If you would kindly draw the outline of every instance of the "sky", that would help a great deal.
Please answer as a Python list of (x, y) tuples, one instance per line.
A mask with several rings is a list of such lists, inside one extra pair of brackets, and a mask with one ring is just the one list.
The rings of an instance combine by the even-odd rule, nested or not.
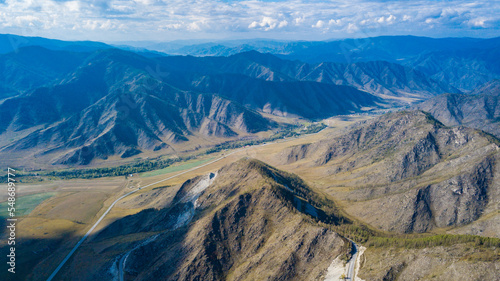
[(168, 41), (182, 39), (237, 39), (266, 38), (288, 40), (321, 40), (341, 38), (371, 37), (385, 35), (411, 35), (435, 37), (500, 37), (500, 0), (462, 1), (415, 0), (391, 1), (345, 0), (337, 1), (315, 0), (262, 0), (258, 1), (218, 0), (98, 0), (81, 1), (51, 0), (0, 0), (0, 33), (7, 33), (25, 36), (37, 36), (67, 40), (90, 40), (107, 42), (130, 41)]

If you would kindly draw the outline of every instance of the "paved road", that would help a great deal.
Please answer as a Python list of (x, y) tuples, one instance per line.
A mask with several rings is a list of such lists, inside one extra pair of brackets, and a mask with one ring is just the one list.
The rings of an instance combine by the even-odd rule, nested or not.
[(354, 253), (353, 253), (352, 257), (349, 262), (347, 266), (347, 271), (346, 280), (354, 280), (355, 273), (355, 269), (356, 261), (358, 254), (358, 248), (354, 241), (350, 240), (352, 244)]

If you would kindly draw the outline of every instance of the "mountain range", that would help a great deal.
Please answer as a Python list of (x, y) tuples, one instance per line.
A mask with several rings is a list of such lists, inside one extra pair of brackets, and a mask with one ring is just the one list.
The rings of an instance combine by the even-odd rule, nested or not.
[[(238, 133), (253, 133), (271, 128), (274, 124), (254, 111), (219, 96), (179, 90), (156, 79), (145, 70), (148, 61), (144, 57), (123, 51), (112, 49), (98, 52), (87, 57), (74, 69), (68, 73), (54, 71), (54, 77), (64, 77), (54, 85), (41, 87), (4, 100), (0, 105), (0, 113), (4, 122), (0, 132), (13, 131), (24, 131), (42, 126), (4, 147), (3, 151), (23, 150), (43, 148), (42, 154), (64, 152), (53, 162), (64, 164), (87, 164), (96, 157), (104, 158), (117, 154), (127, 158), (141, 152), (140, 149), (155, 150), (168, 149), (170, 144), (187, 141), (189, 136), (196, 134), (205, 136), (224, 137), (234, 136)], [(56, 59), (72, 58), (80, 61), (83, 57), (57, 52), (60, 56)], [(38, 52), (54, 54), (46, 49), (37, 49)], [(24, 49), (16, 57), (23, 57)]]
[[(43, 281), (52, 273), (60, 280), (339, 280), (347, 272), (351, 280), (497, 280), (500, 263), (500, 155), (498, 39), (457, 38), (383, 37), (322, 42), (233, 41), (229, 45), (175, 46), (169, 56), (129, 46), (116, 47), (98, 42), (68, 42), (0, 35), (0, 159), (20, 170), (25, 162), (42, 167), (41, 173), (22, 173), (17, 179), (41, 180), (35, 185), (28, 185), (28, 194), (53, 193), (19, 221), (19, 268), (30, 268), (14, 278)], [(116, 163), (131, 163), (139, 158), (151, 165), (149, 157), (165, 156), (174, 157), (188, 155), (196, 160), (150, 173), (120, 173), (125, 166), (111, 167)], [(119, 170), (120, 177), (65, 181), (52, 169), (94, 165)], [(307, 130), (315, 121), (329, 123), (323, 131), (301, 138), (267, 141), (295, 124), (303, 123)], [(230, 149), (201, 157), (200, 148), (213, 148)], [(102, 171), (98, 169), (63, 169), (68, 172)], [(242, 140), (259, 140), (262, 145), (247, 145)], [(245, 147), (235, 150), (232, 141), (241, 141)], [(174, 55), (176, 49), (191, 55)]]
[[(319, 120), (333, 116), (372, 112), (393, 107), (399, 107), (423, 101), (443, 93), (462, 94), (470, 92), (477, 81), (496, 77), (497, 70), (495, 62), (498, 39), (436, 39), (413, 37), (381, 37), (352, 41), (345, 41), (288, 43), (280, 55), (264, 54), (253, 50), (224, 57), (162, 56), (128, 46), (124, 51), (99, 42), (67, 42), (40, 38), (3, 35), (0, 39), (4, 54), (0, 55), (0, 134), (4, 136), (0, 146), (0, 154), (19, 152), (20, 157), (36, 157), (40, 163), (67, 165), (85, 165), (117, 156), (126, 158), (140, 154), (175, 153), (178, 149), (195, 148), (201, 143), (213, 144), (277, 129), (281, 126), (271, 116)], [(356, 45), (358, 59), (333, 62), (335, 55), (318, 64), (303, 52), (328, 55), (325, 51)], [(462, 64), (475, 65), (474, 79), (464, 79), (471, 73), (460, 70)], [(442, 78), (439, 69), (458, 74)], [(291, 54), (300, 55), (305, 62), (282, 58), (294, 58)], [(461, 60), (449, 59), (449, 54), (460, 54)], [(470, 48), (478, 48), (474, 55), (467, 52)], [(12, 45), (13, 39), (21, 43)]]
[(500, 78), (500, 72), (498, 65), (500, 38), (483, 39), (475, 38), (434, 38), (410, 36), (382, 36), (378, 37), (324, 41), (299, 41), (295, 42), (264, 40), (241, 40), (194, 44), (190, 42), (147, 44), (141, 45), (155, 50), (172, 54), (202, 56), (227, 56), (253, 50), (263, 53), (270, 53), (288, 60), (297, 60), (314, 64), (325, 62), (331, 62), (348, 64), (360, 62), (379, 61), (385, 61), (400, 64), (413, 69), (421, 71), (439, 82), (455, 87), (462, 91), (469, 91), (491, 80)]

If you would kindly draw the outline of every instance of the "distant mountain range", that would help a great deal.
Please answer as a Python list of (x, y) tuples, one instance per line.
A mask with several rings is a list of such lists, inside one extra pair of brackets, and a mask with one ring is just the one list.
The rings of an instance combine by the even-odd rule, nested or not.
[[(227, 57), (165, 57), (160, 59), (170, 72), (195, 73), (203, 78), (192, 79), (195, 88), (202, 89), (207, 84), (197, 82), (201, 79), (206, 79), (223, 73), (232, 74), (238, 74), (273, 82), (287, 82), (306, 81), (317, 82), (325, 84), (350, 86), (383, 99), (388, 102), (406, 104), (410, 101), (424, 99), (445, 92), (461, 92), (454, 87), (438, 82), (419, 71), (397, 64), (384, 61), (362, 62), (349, 64), (339, 63), (327, 63), (311, 64), (294, 61), (282, 60), (272, 55), (259, 53), (255, 51), (251, 51)], [(175, 83), (179, 86), (180, 79), (172, 79), (171, 83)]]
[(78, 52), (88, 52), (110, 48), (113, 47), (105, 43), (90, 41), (64, 41), (60, 40), (50, 39), (39, 37), (33, 37), (21, 36), (10, 34), (0, 34), (0, 54), (14, 53), (18, 52), (20, 48), (31, 46), (37, 46), (52, 50), (58, 50)]
[[(184, 91), (173, 87), (154, 78), (146, 69), (149, 60), (133, 53), (113, 49), (98, 52), (85, 57), (38, 48), (36, 53), (43, 58), (51, 56), (52, 60), (39, 60), (35, 64), (40, 64), (40, 69), (44, 69), (43, 63), (51, 64), (62, 59), (68, 65), (74, 63), (79, 66), (65, 74), (66, 68), (54, 69), (52, 77), (55, 84), (51, 86), (47, 76), (40, 77), (39, 82), (43, 86), (4, 100), (0, 105), (0, 115), (3, 122), (0, 132), (29, 130), (38, 126), (43, 126), (2, 148), (4, 153), (14, 150), (41, 149), (40, 153), (63, 153), (53, 163), (70, 164), (87, 164), (96, 157), (104, 159), (117, 153), (123, 157), (130, 157), (144, 150), (157, 150), (168, 148), (170, 144), (186, 141), (195, 135), (222, 137), (234, 136), (240, 133), (253, 133), (269, 129), (276, 125), (254, 111), (217, 95)], [(27, 51), (23, 49), (14, 57), (22, 61), (35, 50), (31, 47)], [(13, 72), (19, 71), (17, 77), (22, 80), (22, 64), (16, 64), (19, 69), (12, 67), (5, 70)], [(33, 76), (29, 72), (26, 79)]]
[(326, 41), (299, 41), (293, 42), (265, 40), (240, 40), (198, 44), (186, 43), (180, 44), (175, 42), (169, 43), (145, 44), (144, 47), (170, 54), (201, 56), (227, 56), (253, 50), (263, 53), (274, 54), (281, 58), (311, 63), (333, 62), (348, 64), (360, 62), (379, 61), (385, 61), (400, 64), (420, 71), (440, 82), (444, 83), (464, 91), (468, 91), (491, 80), (500, 78), (499, 58), (500, 42), (500, 37), (489, 39), (467, 38), (435, 38), (408, 36), (382, 36), (369, 38)]
[[(436, 39), (413, 37), (386, 37), (326, 42), (265, 43), (282, 55), (263, 54), (253, 50), (224, 57), (162, 56), (141, 48), (127, 47), (124, 51), (99, 42), (68, 42), (41, 38), (0, 35), (0, 72), (0, 134), (4, 136), (0, 146), (0, 154), (18, 151), (41, 157), (54, 164), (90, 164), (95, 158), (106, 159), (115, 155), (127, 158), (144, 152), (175, 151), (175, 145), (192, 147), (208, 138), (216, 142), (272, 129), (280, 125), (261, 114), (317, 120), (337, 115), (360, 113), (396, 106), (404, 106), (445, 93), (461, 94), (480, 81), (497, 77), (498, 67), (495, 63), (498, 39)], [(306, 53), (323, 54), (326, 61), (335, 61), (336, 57), (327, 51), (356, 45), (360, 46), (349, 51), (358, 54), (351, 60), (315, 63)], [(477, 76), (463, 70), (463, 64), (473, 65)], [(478, 48), (474, 54), (466, 53), (467, 48)], [(297, 60), (285, 60), (299, 55), (304, 62)], [(451, 74), (443, 77), (441, 67)], [(454, 54), (461, 59), (449, 59)], [(257, 50), (258, 42), (252, 45)]]

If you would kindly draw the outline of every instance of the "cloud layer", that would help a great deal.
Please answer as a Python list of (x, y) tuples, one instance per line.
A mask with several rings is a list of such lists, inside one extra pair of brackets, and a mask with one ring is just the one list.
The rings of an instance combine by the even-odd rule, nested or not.
[(386, 35), (407, 34), (441, 37), (450, 36), (464, 36), (487, 37), (500, 36), (500, 1), (444, 1), (428, 0), (406, 1), (374, 1), (356, 0), (330, 1), (312, 0), (271, 1), (175, 0), (92, 0), (88, 1), (44, 0), (7, 0), (0, 3), (0, 33), (12, 33), (29, 36), (41, 36), (65, 39), (86, 39), (107, 41), (126, 40), (166, 40), (196, 38), (242, 38), (263, 37), (285, 39), (304, 39), (308, 40), (345, 37), (360, 37)]

